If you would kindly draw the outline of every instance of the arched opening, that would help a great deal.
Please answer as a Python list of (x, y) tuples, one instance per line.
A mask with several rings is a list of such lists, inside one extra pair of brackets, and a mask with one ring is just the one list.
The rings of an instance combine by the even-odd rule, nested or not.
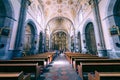
[(77, 35), (78, 43), (78, 49), (80, 53), (82, 51), (81, 42), (81, 38), (80, 33), (79, 31)]
[(4, 59), (8, 59), (12, 58), (12, 51), (8, 50), (10, 46), (11, 35), (13, 27), (13, 24), (15, 20), (14, 17), (14, 13), (13, 8), (11, 4), (11, 1), (7, 0), (0, 0), (0, 30), (2, 33), (0, 35), (1, 35), (0, 38), (0, 57), (2, 58), (3, 56)]
[(67, 44), (67, 36), (65, 32), (61, 31), (59, 32), (57, 32), (53, 34), (52, 39), (52, 49), (55, 50), (62, 50), (66, 51), (68, 49)]
[(25, 31), (24, 41), (24, 45), (23, 49), (25, 53), (25, 55), (30, 55), (34, 54), (35, 46), (36, 43), (35, 38), (35, 30), (32, 24), (30, 23), (29, 22), (26, 26)]
[(119, 23), (120, 19), (120, 0), (117, 0), (115, 4), (113, 12), (114, 14), (115, 24), (119, 26), (120, 28), (120, 21)]
[(1, 22), (0, 27), (3, 27), (4, 26), (4, 22), (6, 14), (5, 4), (4, 6), (3, 1), (4, 0), (0, 0), (0, 24)]
[(91, 22), (87, 24), (85, 31), (86, 44), (86, 48), (88, 52), (89, 53), (95, 55), (96, 55), (97, 51), (96, 43), (94, 30), (93, 23), (92, 24)]
[[(59, 50), (63, 49), (67, 51), (70, 51), (71, 49), (71, 40), (70, 36), (73, 35), (74, 35), (74, 30), (75, 32), (74, 26), (71, 20), (65, 17), (56, 17), (54, 18), (53, 18), (49, 21), (48, 22), (46, 26), (46, 34), (49, 35), (49, 50), (52, 50), (50, 51), (55, 50)], [(58, 34), (59, 35), (64, 34), (61, 36), (67, 36), (62, 38), (67, 40), (65, 42), (61, 41), (57, 35)], [(57, 44), (55, 43), (56, 39), (59, 40), (59, 43), (57, 42)], [(67, 46), (62, 47), (64, 46), (60, 46), (59, 44), (60, 44), (62, 45), (64, 44)], [(46, 39), (47, 41), (47, 38)]]
[[(113, 13), (114, 15), (115, 25), (119, 27), (119, 32), (120, 30), (120, 0), (117, 0), (114, 7)], [(116, 43), (116, 46), (120, 48), (120, 43)], [(120, 42), (120, 35), (118, 35), (119, 39)]]
[(43, 45), (43, 34), (44, 33), (40, 32), (39, 39), (39, 53), (42, 53), (43, 51), (43, 47), (42, 49)]

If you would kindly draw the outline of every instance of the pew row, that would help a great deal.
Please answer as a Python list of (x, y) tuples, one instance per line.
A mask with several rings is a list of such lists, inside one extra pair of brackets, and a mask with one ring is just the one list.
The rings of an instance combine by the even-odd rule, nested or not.
[(0, 64), (0, 72), (18, 72), (23, 71), (25, 74), (30, 73), (35, 75), (35, 79), (37, 80), (38, 76), (39, 78), (40, 72), (40, 66), (38, 66), (38, 63), (31, 63), (27, 64)]
[(82, 57), (92, 57), (90, 56), (94, 57), (98, 57), (98, 56), (87, 54), (74, 53), (65, 53), (65, 55), (68, 61), (71, 63), (72, 59), (71, 61), (72, 57), (79, 57), (77, 58)]
[(97, 70), (99, 72), (120, 72), (120, 63), (80, 63), (80, 65), (78, 65), (78, 73), (82, 79), (83, 80), (84, 80), (88, 77), (87, 73), (95, 73), (93, 72)]
[(120, 72), (99, 72), (95, 71), (95, 74), (88, 73), (88, 80), (120, 80)]
[(93, 56), (86, 56), (82, 57), (71, 57), (71, 63), (72, 65), (76, 58), (77, 59), (109, 59), (105, 57), (101, 57), (95, 56), (97, 57)]
[(77, 70), (77, 65), (80, 65), (81, 62), (88, 63), (119, 63), (120, 61), (120, 59), (106, 59), (100, 58), (92, 59), (86, 58), (88, 59), (74, 59), (73, 64), (72, 64), (74, 69)]
[(99, 59), (97, 58), (105, 59), (109, 59), (106, 57), (99, 57), (95, 55), (87, 54), (74, 53), (65, 53), (67, 59), (72, 65), (75, 58), (76, 59), (88, 59), (86, 58), (91, 59)]
[(45, 53), (43, 54), (38, 54), (30, 56), (27, 56), (19, 58), (15, 58), (12, 60), (30, 60), (43, 59), (48, 63), (45, 64), (49, 64), (52, 60), (54, 55), (54, 53)]
[(0, 80), (30, 80), (30, 74), (28, 74), (24, 75), (23, 71), (19, 72), (0, 72)]
[(19, 60), (0, 60), (0, 64), (14, 64), (27, 63), (25, 64), (30, 63), (38, 63), (38, 65), (44, 68), (46, 67), (47, 63), (44, 59), (39, 59), (31, 60), (33, 59), (29, 60), (17, 59)]

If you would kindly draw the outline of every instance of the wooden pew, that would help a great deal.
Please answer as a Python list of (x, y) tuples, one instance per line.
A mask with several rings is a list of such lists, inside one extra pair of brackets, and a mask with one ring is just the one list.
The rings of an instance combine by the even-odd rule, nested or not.
[(89, 54), (85, 54), (75, 53), (65, 53), (65, 55), (68, 61), (70, 62), (71, 61), (71, 57), (84, 57), (87, 56), (85, 57), (89, 56), (93, 56)]
[(14, 58), (14, 60), (41, 60), (41, 59), (45, 61), (46, 61), (47, 66), (49, 63), (50, 63), (48, 57), (44, 56), (38, 57), (34, 57), (30, 56), (32, 57), (26, 57), (18, 58)]
[(85, 56), (83, 57), (71, 57), (71, 64), (73, 64), (74, 60), (77, 59), (109, 59), (105, 57), (92, 56)]
[(24, 75), (23, 71), (19, 72), (0, 72), (0, 80), (30, 80), (30, 74)]
[(52, 61), (54, 54), (55, 53), (45, 53), (43, 54), (38, 54), (30, 56), (27, 56), (19, 58), (14, 58), (14, 60), (30, 60), (33, 59), (31, 60), (40, 59), (44, 59), (47, 63), (48, 64)]
[[(33, 55), (29, 57), (46, 57), (47, 57), (49, 61), (49, 64), (51, 62), (55, 53), (56, 52), (48, 52), (46, 53)], [(26, 56), (28, 57), (30, 56)]]
[(92, 73), (96, 70), (100, 72), (120, 72), (120, 63), (80, 63), (80, 65), (78, 65), (78, 73), (82, 79), (83, 80), (84, 80), (84, 74), (89, 73), (87, 72)]
[(88, 73), (88, 80), (120, 80), (120, 72), (99, 72), (95, 71), (95, 75)]
[(77, 56), (70, 56), (68, 60), (71, 64), (74, 59), (75, 59), (88, 58), (100, 58), (97, 56), (93, 56), (89, 55), (85, 56), (87, 55), (81, 55)]
[(40, 66), (38, 66), (38, 63), (32, 63), (28, 64), (0, 64), (0, 72), (18, 72), (23, 71), (25, 73), (34, 73), (35, 75), (35, 79), (37, 80), (38, 76), (39, 78), (40, 72)]
[(87, 55), (88, 55), (90, 54), (85, 54), (75, 53), (71, 53), (73, 52), (67, 53), (65, 51), (65, 55), (68, 60), (70, 60), (68, 59), (72, 56), (76, 56), (75, 55), (77, 56), (82, 55), (80, 56), (84, 55), (82, 56)]
[(45, 66), (46, 68), (47, 63), (44, 59), (40, 59), (30, 60), (24, 60), (20, 59), (18, 60), (0, 60), (0, 64), (13, 64), (26, 63), (26, 64), (29, 63), (38, 63), (38, 65), (44, 68)]
[(120, 62), (120, 59), (106, 59), (102, 58), (104, 59), (100, 58), (95, 58), (97, 59), (74, 59), (73, 63), (73, 67), (76, 71), (77, 65), (80, 65), (80, 62), (89, 63), (93, 62), (92, 63), (94, 62), (97, 63), (108, 63), (108, 62), (112, 63), (116, 63)]

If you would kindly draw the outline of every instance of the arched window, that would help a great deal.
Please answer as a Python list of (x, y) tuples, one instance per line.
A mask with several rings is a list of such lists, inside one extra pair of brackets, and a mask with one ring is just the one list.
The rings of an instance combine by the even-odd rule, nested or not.
[(24, 55), (30, 55), (34, 54), (35, 46), (36, 42), (35, 44), (35, 32), (32, 24), (28, 23), (26, 26), (25, 30), (24, 43), (24, 48), (23, 46), (24, 51), (26, 54)]

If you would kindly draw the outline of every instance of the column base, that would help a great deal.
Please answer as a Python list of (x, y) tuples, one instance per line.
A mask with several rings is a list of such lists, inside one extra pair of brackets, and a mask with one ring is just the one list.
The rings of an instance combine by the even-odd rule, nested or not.
[(110, 50), (108, 53), (108, 57), (113, 59), (120, 58), (120, 51), (114, 51)]
[(98, 56), (101, 57), (108, 57), (107, 52), (107, 50), (98, 50)]
[[(1, 56), (0, 54), (0, 60), (11, 60), (13, 56), (13, 51), (11, 50), (5, 50), (7, 51), (3, 51), (2, 54)], [(3, 54), (4, 54), (4, 55), (3, 56)]]
[(23, 55), (22, 51), (23, 52), (22, 50), (14, 50), (13, 58), (16, 58), (24, 56)]

